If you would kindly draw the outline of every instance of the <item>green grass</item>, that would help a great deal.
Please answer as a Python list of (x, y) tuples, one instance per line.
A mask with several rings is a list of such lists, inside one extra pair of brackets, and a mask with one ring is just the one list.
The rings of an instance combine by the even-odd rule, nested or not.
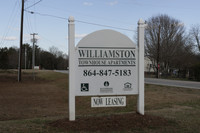
[[(176, 132), (185, 133), (200, 133), (200, 90), (183, 88), (162, 86), (152, 85), (147, 84), (145, 87), (145, 113), (149, 115), (153, 115), (163, 117), (168, 120), (169, 125), (165, 127), (150, 127), (141, 129), (137, 128), (129, 129), (126, 131), (121, 131), (119, 132), (126, 133), (127, 131), (131, 132), (148, 133), (178, 133)], [(68, 106), (62, 106), (57, 108), (57, 110), (66, 110), (66, 112), (57, 114), (53, 112), (47, 116), (41, 115), (37, 115), (37, 117), (6, 120), (0, 121), (0, 133), (58, 133), (67, 132), (62, 129), (55, 128), (48, 126), (48, 123), (52, 122), (56, 120), (66, 118), (68, 113)], [(132, 112), (136, 112), (137, 96), (127, 96), (127, 107), (111, 108), (90, 108), (90, 97), (76, 97), (76, 113), (77, 117), (88, 117), (114, 114)], [(68, 89), (68, 75), (55, 72), (51, 71), (36, 71), (36, 81), (40, 79), (40, 82), (36, 82), (36, 84), (43, 84), (43, 83), (51, 85), (58, 89), (64, 90), (66, 93), (66, 97), (60, 98), (63, 99), (59, 102), (67, 103)], [(17, 74), (10, 69), (9, 71), (4, 72), (0, 71), (1, 74), (5, 75), (6, 72), (7, 75), (12, 74)], [(30, 71), (24, 71), (23, 75), (24, 74), (30, 75), (33, 73)]]
[(55, 81), (57, 79), (63, 79), (61, 78), (68, 80), (66, 79), (67, 75), (66, 74), (58, 73), (59, 72), (50, 71), (46, 70), (48, 71), (41, 71), (43, 72), (38, 71), (36, 72), (38, 77), (49, 81)]

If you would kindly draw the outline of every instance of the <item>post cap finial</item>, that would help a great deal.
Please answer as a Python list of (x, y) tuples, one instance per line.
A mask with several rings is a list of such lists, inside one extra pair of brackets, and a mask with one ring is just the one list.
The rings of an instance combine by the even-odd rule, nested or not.
[(138, 25), (141, 25), (145, 23), (143, 19), (140, 18), (138, 22)]
[(74, 22), (75, 21), (73, 16), (71, 16), (68, 18), (68, 22)]

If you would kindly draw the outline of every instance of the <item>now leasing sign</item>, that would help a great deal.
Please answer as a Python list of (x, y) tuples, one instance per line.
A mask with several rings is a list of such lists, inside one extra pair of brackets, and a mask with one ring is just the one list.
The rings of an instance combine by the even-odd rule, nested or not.
[(119, 96), (115, 97), (92, 97), (91, 100), (91, 107), (113, 107), (126, 106), (126, 97), (124, 96)]
[(77, 61), (76, 76), (77, 81), (76, 88), (76, 95), (80, 96), (97, 95), (120, 95), (124, 94), (129, 95), (134, 94), (138, 94), (138, 86), (137, 88), (138, 80), (137, 81), (138, 74), (138, 70), (137, 72), (138, 64), (137, 59), (138, 57), (136, 45), (127, 37), (120, 33), (112, 30), (101, 30), (88, 35), (80, 41), (76, 48), (76, 63)]

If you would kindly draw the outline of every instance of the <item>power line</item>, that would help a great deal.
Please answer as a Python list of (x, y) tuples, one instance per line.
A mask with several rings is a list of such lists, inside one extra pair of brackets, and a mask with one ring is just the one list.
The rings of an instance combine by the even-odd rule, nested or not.
[[(42, 0), (40, 0), (36, 2), (35, 1), (35, 0), (34, 1), (34, 4), (31, 5), (25, 8), (25, 10), (30, 8), (33, 7), (34, 7), (34, 12), (35, 10), (35, 5), (39, 4)], [(29, 31), (34, 31), (33, 30), (33, 27), (31, 25), (31, 23), (29, 19), (31, 18), (28, 18), (28, 14), (27, 16), (27, 20), (28, 26), (31, 30), (32, 29), (32, 30)], [(36, 17), (34, 15), (34, 25), (35, 23), (34, 27), (35, 32), (36, 30)], [(31, 33), (32, 32), (30, 32), (30, 33)]]
[[(30, 33), (34, 32), (33, 31), (33, 30), (30, 19), (27, 13), (26, 19), (27, 23), (27, 27), (26, 27), (28, 31)], [(26, 22), (25, 25), (26, 26)]]
[[(98, 26), (110, 28), (114, 28), (115, 29), (128, 31), (135, 32), (135, 30), (125, 29), (127, 28), (116, 27), (108, 25), (106, 25), (95, 23), (85, 21), (79, 20), (74, 20), (77, 22), (86, 24)], [(36, 12), (25, 10), (27, 12), (33, 14), (37, 14), (43, 16), (51, 17), (64, 20), (69, 20), (66, 18), (62, 17), (48, 14), (44, 14), (42, 13)]]
[(15, 20), (17, 19), (19, 14), (17, 13), (19, 13), (18, 10), (16, 12), (16, 8), (18, 5), (16, 4), (20, 4), (18, 2), (20, 1), (17, 0), (15, 3), (9, 18), (7, 25), (3, 34), (1, 38), (0, 45), (3, 45), (6, 39), (6, 38), (10, 32), (11, 30), (16, 24), (15, 22), (17, 22)]
[[(27, 13), (26, 12), (26, 16), (25, 19), (26, 17), (27, 27), (29, 28), (26, 28), (30, 31), (28, 32), (31, 33), (33, 32), (33, 27), (31, 21), (31, 17), (29, 15), (31, 14)], [(26, 5), (25, 10), (27, 7)], [(26, 23), (25, 22), (25, 24), (26, 24)]]
[(34, 6), (41, 2), (43, 0), (39, 0), (39, 1), (30, 6), (25, 8), (25, 10)]
[(57, 16), (48, 14), (41, 13), (27, 10), (24, 10), (27, 12), (33, 14), (37, 14), (41, 16), (52, 17), (65, 20), (69, 20), (66, 18)]
[(59, 44), (54, 42), (55, 41), (50, 40), (42, 35), (40, 33), (40, 35), (42, 38), (43, 39), (47, 41), (56, 46), (60, 45), (58, 46), (62, 47), (63, 47), (63, 46)]
[[(36, 26), (37, 28), (36, 21), (36, 15), (34, 15), (34, 30), (37, 31), (37, 29)], [(34, 11), (36, 11), (36, 6), (34, 6)]]
[(123, 28), (117, 27), (106, 25), (94, 23), (84, 21), (78, 20), (74, 20), (81, 23), (83, 23), (93, 25), (98, 26), (112, 28), (121, 30), (130, 31), (134, 32), (136, 30), (132, 30)]
[(91, 18), (101, 20), (112, 22), (114, 21), (115, 23), (126, 24), (131, 25), (135, 25), (133, 23), (119, 20), (115, 19), (111, 18), (113, 19), (105, 17), (99, 17), (98, 15), (98, 17), (94, 15), (88, 14), (82, 12), (78, 12), (76, 9), (76, 11), (70, 10), (65, 8), (64, 10), (59, 8), (49, 6), (48, 4), (48, 6), (44, 4), (40, 4), (44, 7), (48, 7), (46, 8), (52, 9), (58, 11), (60, 11), (66, 13), (67, 12), (71, 14), (73, 13), (74, 14), (78, 14), (82, 16)]

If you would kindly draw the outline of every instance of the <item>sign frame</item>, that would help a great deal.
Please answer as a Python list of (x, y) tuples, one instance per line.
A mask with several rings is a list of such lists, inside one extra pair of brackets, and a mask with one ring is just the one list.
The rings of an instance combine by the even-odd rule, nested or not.
[[(75, 81), (77, 77), (76, 76), (76, 72), (77, 60), (75, 43), (75, 32), (74, 17), (70, 16), (68, 20), (69, 21), (68, 28), (68, 44), (69, 64), (69, 120), (71, 121), (75, 121), (75, 102), (76, 90), (75, 88), (77, 87)], [(137, 78), (137, 87), (138, 91), (136, 94), (138, 95), (137, 112), (142, 115), (144, 115), (144, 34), (145, 24), (143, 20), (141, 18), (138, 22), (138, 56), (136, 60), (138, 64), (138, 72), (136, 76)], [(90, 89), (89, 84), (87, 88), (87, 83), (83, 81), (82, 86), (86, 87), (85, 91)], [(85, 44), (88, 46), (92, 47), (92, 40), (91, 43)], [(121, 47), (119, 48), (123, 47), (122, 44), (118, 43), (117, 46)], [(104, 43), (101, 43), (100, 46), (103, 47), (102, 44), (105, 45)], [(103, 38), (98, 38), (101, 39)], [(120, 41), (122, 40), (117, 40)]]

